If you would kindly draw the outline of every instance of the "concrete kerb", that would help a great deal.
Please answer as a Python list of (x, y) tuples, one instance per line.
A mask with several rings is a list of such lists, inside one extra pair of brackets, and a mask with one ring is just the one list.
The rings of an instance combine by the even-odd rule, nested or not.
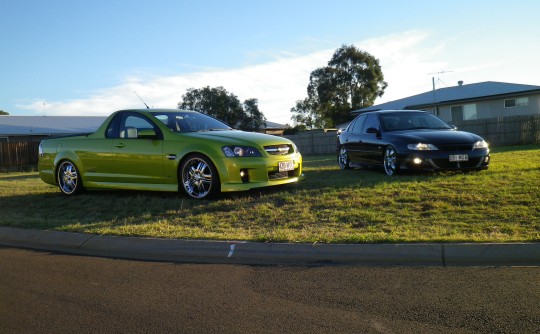
[(67, 232), (32, 230), (7, 227), (0, 227), (0, 245), (73, 254), (140, 260), (192, 263), (248, 264), (253, 265), (279, 265), (283, 264), (296, 265), (374, 265), (433, 266), (488, 265), (493, 266), (527, 265), (532, 266), (540, 265), (540, 243), (484, 244), (316, 244), (264, 243), (229, 241), (214, 241), (105, 236)]

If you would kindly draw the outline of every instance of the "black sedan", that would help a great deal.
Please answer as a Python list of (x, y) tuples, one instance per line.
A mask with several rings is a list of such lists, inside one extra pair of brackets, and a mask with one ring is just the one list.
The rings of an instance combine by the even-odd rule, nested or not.
[(488, 168), (490, 160), (488, 144), (480, 136), (458, 130), (430, 112), (405, 110), (388, 110), (383, 111), (366, 112), (356, 117), (345, 130), (338, 135), (338, 162), (341, 169), (378, 165), (382, 166), (387, 175), (393, 175), (403, 169), (416, 170), (483, 170)]

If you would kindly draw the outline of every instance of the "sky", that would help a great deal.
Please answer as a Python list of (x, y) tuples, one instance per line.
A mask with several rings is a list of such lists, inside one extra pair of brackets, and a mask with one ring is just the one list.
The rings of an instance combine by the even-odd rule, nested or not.
[(466, 84), (488, 81), (540, 85), (540, 2), (536, 0), (492, 1), (476, 0), (431, 1), (297, 0), (154, 0), (150, 1), (112, 0), (16, 0), (0, 0), (0, 109), (14, 115), (108, 115), (119, 109), (144, 108), (136, 93), (152, 108), (176, 108), (188, 88), (216, 87), (221, 86), (241, 100), (256, 98), (260, 109), (269, 121), (292, 125), (290, 108), (306, 97), (310, 73), (315, 69), (326, 66), (335, 50), (344, 45), (353, 45), (378, 59), (388, 86), (383, 96), (375, 100), (377, 104), (419, 94), (437, 88), (455, 86), (460, 79)]

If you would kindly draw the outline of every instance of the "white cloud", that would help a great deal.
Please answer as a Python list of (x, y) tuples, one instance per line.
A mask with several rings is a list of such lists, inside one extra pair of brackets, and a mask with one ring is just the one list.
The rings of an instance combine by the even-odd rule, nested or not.
[[(258, 98), (260, 109), (270, 121), (281, 123), (290, 123), (290, 110), (297, 100), (303, 99), (307, 95), (306, 90), (309, 80), (310, 72), (319, 67), (325, 66), (336, 49), (327, 49), (301, 56), (284, 53), (282, 57), (267, 63), (234, 69), (213, 69), (186, 74), (156, 77), (133, 76), (125, 79), (121, 84), (95, 92), (86, 97), (64, 101), (35, 101), (18, 107), (34, 114), (47, 115), (107, 115), (118, 109), (137, 108), (144, 107), (134, 92), (138, 93), (149, 106), (159, 108), (176, 108), (177, 104), (188, 88), (194, 88), (222, 86), (242, 101), (249, 98)], [(354, 44), (359, 48), (368, 52), (379, 59), (385, 78), (389, 85), (383, 98), (379, 99), (376, 103), (392, 100), (424, 92), (432, 87), (429, 73), (441, 71), (447, 64), (442, 61), (435, 61), (443, 45), (425, 45), (429, 35), (420, 31), (411, 31), (403, 33), (362, 41)]]
[(430, 34), (420, 31), (411, 31), (403, 33), (386, 36), (381, 38), (371, 39), (364, 42), (365, 47), (361, 45), (361, 47), (378, 58), (386, 81), (388, 85), (384, 95), (375, 102), (376, 104), (394, 100), (422, 93), (431, 89), (431, 77), (430, 73), (435, 73), (444, 70), (447, 66), (446, 62), (439, 60), (439, 54), (444, 47), (442, 43), (435, 44), (429, 41)]

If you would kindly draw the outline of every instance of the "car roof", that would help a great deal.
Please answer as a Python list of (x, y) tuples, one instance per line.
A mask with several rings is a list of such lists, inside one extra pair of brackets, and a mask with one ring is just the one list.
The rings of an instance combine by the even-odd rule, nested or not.
[(118, 112), (145, 112), (154, 113), (173, 112), (182, 112), (199, 113), (196, 111), (180, 109), (176, 109), (168, 108), (170, 109), (164, 108), (142, 108), (138, 109), (128, 109), (118, 110)]
[(364, 112), (367, 113), (382, 113), (380, 114), (389, 113), (397, 113), (395, 112), (404, 113), (427, 113), (427, 111), (417, 110), (377, 110), (379, 111), (374, 111)]

